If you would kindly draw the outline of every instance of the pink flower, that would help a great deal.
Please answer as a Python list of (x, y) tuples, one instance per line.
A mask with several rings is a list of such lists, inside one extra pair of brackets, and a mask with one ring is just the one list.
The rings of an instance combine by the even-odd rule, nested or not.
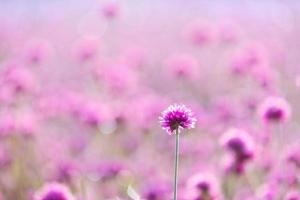
[(75, 113), (74, 114), (75, 117), (88, 125), (92, 127), (97, 127), (106, 121), (109, 117), (109, 112), (105, 106), (102, 106), (98, 103), (97, 103), (89, 101), (85, 102), (82, 102), (84, 103), (77, 105), (79, 106), (77, 112)]
[[(123, 112), (123, 117), (125, 117), (128, 123), (132, 125), (133, 127), (138, 128), (144, 130), (150, 130), (151, 126), (152, 128), (155, 123), (157, 123), (157, 117), (163, 108), (165, 104), (161, 97), (156, 95), (143, 93), (132, 100), (126, 103), (126, 105), (119, 108), (120, 112)], [(124, 107), (128, 107), (125, 110)]]
[(16, 123), (11, 113), (9, 112), (5, 112), (1, 114), (0, 119), (0, 137), (9, 136), (7, 135), (13, 134), (16, 129)]
[(84, 37), (80, 39), (75, 43), (74, 48), (74, 53), (77, 57), (79, 61), (84, 62), (93, 59), (97, 54), (99, 46), (99, 42), (97, 38), (96, 37), (88, 36), (84, 36)]
[(300, 193), (298, 191), (294, 190), (290, 191), (285, 195), (284, 200), (300, 200)]
[(231, 72), (238, 75), (250, 75), (254, 70), (257, 71), (263, 67), (268, 66), (269, 62), (268, 59), (268, 55), (266, 50), (264, 46), (260, 44), (251, 44), (251, 45), (241, 49), (234, 53), (234, 54), (231, 59), (230, 64)]
[(11, 63), (13, 64), (9, 64), (4, 72), (3, 77), (3, 83), (5, 86), (6, 87), (11, 87), (15, 93), (31, 92), (34, 91), (34, 90), (36, 86), (35, 80), (32, 73), (26, 68), (17, 64)]
[(23, 113), (19, 116), (17, 117), (16, 122), (16, 128), (17, 132), (26, 137), (29, 137), (36, 133), (38, 128), (38, 118), (35, 113), (27, 112), (29, 113)]
[(291, 109), (289, 103), (283, 98), (281, 97), (271, 96), (269, 97), (268, 97), (262, 102), (258, 108), (258, 112), (257, 110), (259, 116), (264, 123), (282, 123), (287, 122), (291, 115)]
[(111, 1), (112, 2), (107, 2), (106, 4), (102, 5), (101, 10), (102, 13), (104, 17), (108, 18), (106, 19), (111, 19), (115, 18), (119, 15), (120, 9), (119, 5), (115, 2)]
[(221, 145), (225, 147), (229, 150), (234, 152), (235, 153), (239, 154), (242, 153), (246, 153), (250, 155), (253, 154), (254, 150), (254, 143), (253, 139), (248, 133), (243, 130), (235, 128), (230, 128), (230, 129), (226, 131), (223, 135), (220, 140)]
[(277, 77), (276, 71), (271, 68), (268, 64), (262, 64), (262, 65), (255, 67), (251, 73), (251, 76), (256, 83), (257, 83), (263, 88), (268, 90), (273, 89), (274, 83), (276, 81)]
[(244, 166), (246, 162), (253, 158), (255, 149), (254, 142), (253, 138), (246, 132), (243, 130), (235, 128), (230, 129), (224, 133), (220, 140), (220, 144), (224, 147), (228, 149), (232, 154), (232, 156), (229, 164), (229, 169), (237, 173), (242, 173), (244, 170)]
[(197, 21), (199, 22), (195, 22), (189, 25), (185, 31), (185, 34), (189, 41), (193, 44), (197, 46), (201, 46), (209, 44), (215, 40), (216, 33), (214, 29), (210, 23), (205, 23), (201, 22)]
[(213, 175), (209, 173), (200, 173), (194, 175), (188, 179), (187, 186), (187, 199), (192, 200), (217, 200), (221, 199), (220, 192), (219, 184), (216, 177)]
[(99, 66), (99, 68), (95, 69), (95, 72), (96, 78), (100, 83), (104, 83), (112, 94), (122, 95), (130, 93), (136, 91), (138, 84), (138, 77), (136, 73), (133, 69), (128, 67), (128, 66), (121, 63), (104, 63)]
[(162, 112), (162, 114), (159, 118), (162, 128), (167, 131), (169, 135), (176, 133), (173, 131), (178, 130), (180, 133), (180, 130), (185, 129), (190, 129), (195, 127), (196, 119), (193, 114), (191, 110), (184, 105), (182, 104), (174, 104), (169, 106), (166, 110)]
[(182, 78), (186, 79), (197, 78), (199, 67), (198, 61), (192, 56), (187, 54), (180, 54), (178, 55), (169, 57), (166, 61), (165, 63), (168, 68), (173, 76), (175, 77)]
[(68, 188), (64, 185), (57, 183), (48, 183), (45, 185), (35, 193), (34, 198), (34, 200), (75, 200), (75, 198)]
[(219, 35), (221, 42), (228, 43), (233, 43), (237, 41), (238, 39), (239, 33), (240, 35), (239, 30), (236, 24), (227, 22), (220, 25), (219, 30)]
[(291, 163), (292, 163), (298, 168), (300, 168), (300, 145), (298, 144), (297, 144), (290, 146), (290, 147), (287, 152), (286, 155), (286, 160)]
[(145, 190), (143, 194), (145, 195), (143, 195), (145, 199), (146, 200), (151, 200), (168, 199), (170, 196), (170, 189), (169, 184), (168, 184), (163, 181), (159, 180), (156, 180), (149, 183), (145, 184), (146, 185)]
[(120, 62), (129, 67), (135, 69), (139, 69), (143, 67), (147, 64), (146, 61), (146, 53), (144, 49), (132, 46), (129, 47), (129, 48), (124, 51), (120, 58)]
[(53, 50), (51, 47), (49, 42), (45, 40), (39, 40), (33, 39), (35, 40), (30, 41), (30, 43), (25, 46), (25, 53), (24, 51), (25, 60), (30, 64), (40, 64), (44, 62), (47, 57), (49, 57), (49, 55), (52, 51)]
[(258, 200), (275, 200), (278, 195), (278, 191), (279, 189), (277, 184), (272, 182), (268, 182), (259, 187), (258, 188), (256, 192), (256, 196)]

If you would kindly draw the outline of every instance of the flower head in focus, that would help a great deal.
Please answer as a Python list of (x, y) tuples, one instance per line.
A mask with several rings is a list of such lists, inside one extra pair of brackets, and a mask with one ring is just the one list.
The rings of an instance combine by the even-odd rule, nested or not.
[(34, 200), (75, 200), (75, 198), (66, 186), (58, 183), (49, 183), (41, 188), (34, 196)]
[(174, 104), (169, 106), (166, 110), (162, 112), (162, 114), (159, 118), (162, 128), (168, 132), (170, 135), (174, 132), (177, 128), (179, 133), (181, 129), (190, 129), (195, 127), (196, 119), (193, 114), (191, 110), (184, 105), (182, 104)]

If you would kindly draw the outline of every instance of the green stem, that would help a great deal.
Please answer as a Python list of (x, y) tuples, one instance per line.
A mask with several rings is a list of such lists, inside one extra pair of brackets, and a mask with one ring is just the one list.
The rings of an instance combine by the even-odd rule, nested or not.
[(176, 138), (175, 155), (174, 172), (174, 196), (173, 200), (177, 200), (177, 194), (178, 178), (178, 171), (179, 155), (179, 132), (177, 128), (176, 131)]

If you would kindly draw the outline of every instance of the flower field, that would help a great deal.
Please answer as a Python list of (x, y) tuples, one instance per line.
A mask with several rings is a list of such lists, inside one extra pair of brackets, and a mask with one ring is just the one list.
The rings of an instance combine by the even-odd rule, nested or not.
[(300, 110), (298, 105), (300, 98), (300, 2), (293, 0), (246, 1), (242, 0), (198, 0), (107, 0), (43, 0), (0, 0), (0, 200), (300, 200)]

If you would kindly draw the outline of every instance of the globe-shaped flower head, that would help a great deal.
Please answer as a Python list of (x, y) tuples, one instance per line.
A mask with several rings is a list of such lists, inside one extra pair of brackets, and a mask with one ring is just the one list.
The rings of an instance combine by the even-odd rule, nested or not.
[(246, 165), (246, 163), (252, 159), (253, 159), (255, 152), (255, 145), (253, 137), (245, 131), (237, 128), (230, 128), (230, 129), (226, 131), (220, 140), (221, 145), (226, 148), (226, 149), (232, 153), (232, 157), (227, 157), (230, 158), (228, 165), (226, 168), (231, 172), (237, 173), (238, 174), (242, 174)]
[(75, 200), (75, 198), (71, 193), (67, 187), (61, 184), (55, 183), (50, 183), (41, 188), (34, 196), (34, 200)]
[(280, 123), (285, 122), (290, 118), (291, 112), (291, 108), (289, 104), (284, 98), (280, 97), (268, 97), (262, 102), (258, 109), (258, 113), (263, 122), (268, 123)]
[(174, 130), (178, 130), (178, 132), (183, 129), (190, 129), (195, 127), (196, 119), (193, 114), (191, 110), (184, 105), (180, 104), (174, 104), (169, 106), (166, 110), (162, 112), (162, 116), (159, 117), (160, 122), (163, 129), (167, 131), (170, 135), (174, 133)]
[(213, 174), (209, 173), (200, 173), (194, 175), (188, 179), (187, 186), (186, 197), (187, 199), (196, 200), (217, 200), (221, 199), (221, 194), (219, 190), (219, 184), (217, 179)]

